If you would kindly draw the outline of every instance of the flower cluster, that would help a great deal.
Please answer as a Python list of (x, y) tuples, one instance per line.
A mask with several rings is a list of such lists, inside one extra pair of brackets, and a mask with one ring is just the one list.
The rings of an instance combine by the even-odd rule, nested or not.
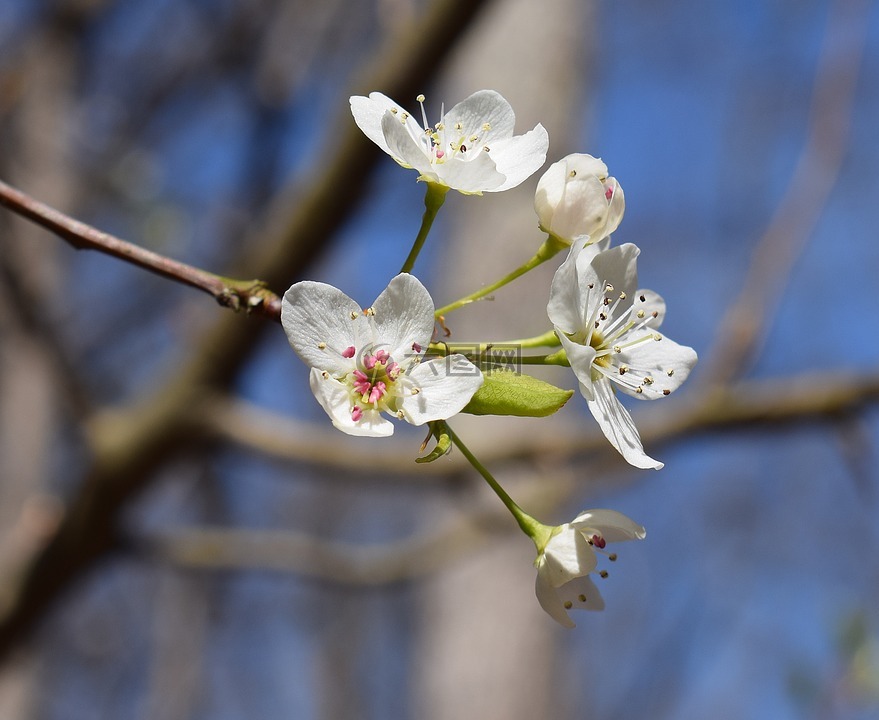
[(676, 343), (660, 332), (666, 305), (657, 293), (639, 287), (637, 269), (638, 247), (630, 243), (612, 246), (611, 235), (618, 229), (626, 209), (624, 192), (603, 161), (588, 154), (571, 154), (551, 165), (537, 183), (534, 202), (538, 228), (548, 237), (532, 258), (499, 280), (437, 310), (425, 286), (410, 273), (449, 189), (469, 196), (510, 189), (522, 183), (545, 163), (549, 139), (541, 124), (523, 135), (514, 135), (515, 116), (508, 102), (496, 92), (482, 89), (440, 115), (434, 125), (428, 121), (423, 96), (419, 96), (420, 121), (387, 96), (377, 92), (349, 99), (354, 120), (367, 137), (405, 168), (415, 169), (426, 188), (424, 220), (402, 269), (370, 307), (363, 308), (341, 290), (315, 281), (296, 282), (282, 298), (282, 324), (292, 348), (310, 369), (310, 389), (336, 428), (350, 435), (379, 437), (393, 434), (392, 418), (428, 427), (438, 446), (418, 462), (432, 461), (455, 446), (482, 475), (536, 545), (536, 594), (542, 608), (563, 626), (572, 627), (569, 609), (603, 609), (603, 600), (591, 578), (601, 555), (614, 562), (617, 555), (604, 550), (607, 543), (646, 537), (644, 528), (615, 510), (589, 510), (560, 526), (544, 526), (522, 510), (445, 422), (459, 413), (543, 416), (558, 411), (573, 392), (515, 372), (491, 372), (501, 358), (496, 348), (502, 343), (482, 342), (457, 345), (449, 340), (436, 341), (438, 324), (449, 335), (446, 315), (493, 292), (564, 250), (568, 253), (553, 277), (547, 307), (548, 331), (519, 343), (522, 348), (547, 348), (547, 354), (522, 357), (523, 364), (568, 365), (593, 417), (611, 445), (634, 467), (659, 469), (664, 465), (646, 454), (632, 417), (617, 397), (618, 392), (642, 401), (667, 397), (683, 383), (698, 359), (693, 349)]

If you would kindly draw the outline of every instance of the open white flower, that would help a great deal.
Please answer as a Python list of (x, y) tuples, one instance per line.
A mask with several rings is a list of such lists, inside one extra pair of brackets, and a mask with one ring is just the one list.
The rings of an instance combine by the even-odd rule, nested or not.
[(601, 160), (587, 154), (571, 154), (550, 166), (538, 182), (535, 197), (535, 210), (538, 216), (540, 229), (568, 246), (579, 236), (589, 236), (594, 243), (613, 233), (621, 222), (625, 208), (624, 192), (614, 177), (608, 177), (608, 168)]
[(548, 146), (548, 132), (539, 124), (524, 135), (513, 137), (515, 117), (511, 106), (498, 92), (482, 89), (454, 106), (433, 127), (428, 123), (421, 96), (417, 99), (421, 105), (422, 125), (391, 99), (379, 92), (372, 92), (368, 97), (354, 96), (350, 97), (351, 110), (358, 127), (375, 143), (403, 167), (416, 169), (420, 174), (418, 179), (454, 189), (466, 194), (503, 191), (517, 186), (533, 173), (544, 163)]
[(638, 289), (636, 262), (640, 249), (631, 243), (605, 250), (606, 242), (585, 247), (579, 240), (554, 276), (547, 311), (592, 413), (607, 438), (629, 463), (640, 468), (661, 468), (662, 464), (644, 453), (640, 437), (630, 415), (615, 396), (615, 388), (638, 399), (654, 399), (666, 396), (682, 384), (697, 361), (697, 355), (692, 348), (679, 345), (657, 331), (665, 316), (665, 302), (654, 291)]
[(285, 294), (282, 305), (282, 323), (290, 344), (302, 360), (311, 367), (310, 384), (312, 391), (337, 428), (351, 435), (388, 436), (393, 433), (393, 424), (382, 416), (383, 412), (417, 425), (450, 417), (461, 411), (484, 381), (480, 370), (460, 354), (421, 362), (434, 330), (434, 304), (427, 290), (414, 276), (403, 273), (393, 278), (371, 307), (364, 310), (354, 301), (335, 287), (319, 282), (305, 281), (294, 284)]
[[(597, 553), (604, 554), (611, 562), (616, 560), (616, 554), (604, 552), (606, 544), (625, 540), (644, 539), (647, 530), (622, 514), (611, 509), (585, 510), (571, 522), (558, 527), (535, 562), (537, 568), (536, 593), (539, 603), (548, 614), (565, 627), (575, 627), (567, 611), (573, 609), (600, 610), (604, 609), (604, 601), (589, 575), (597, 567)], [(602, 570), (598, 573), (603, 577), (607, 577), (607, 572)]]

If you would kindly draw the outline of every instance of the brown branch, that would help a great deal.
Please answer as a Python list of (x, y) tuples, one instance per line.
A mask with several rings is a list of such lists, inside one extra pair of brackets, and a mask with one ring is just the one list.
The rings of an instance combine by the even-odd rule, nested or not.
[[(245, 323), (227, 313), (196, 343), (190, 361), (174, 371), (167, 385), (144, 402), (123, 412), (107, 412), (96, 417), (88, 428), (95, 451), (93, 465), (67, 509), (63, 522), (22, 577), (2, 580), (9, 586), (10, 603), (0, 609), (0, 663), (27, 636), (64, 591), (117, 545), (116, 519), (121, 509), (150, 483), (154, 474), (182, 452), (198, 444), (203, 432), (193, 413), (206, 390), (226, 388), (251, 355), (266, 323)], [(327, 245), (334, 232), (342, 226), (356, 206), (380, 152), (355, 127), (346, 104), (334, 126), (346, 129), (329, 134), (332, 150), (323, 154), (320, 172), (298, 188), (279, 193), (264, 231), (247, 242), (250, 276), (263, 278), (269, 287), (287, 287)], [(434, 0), (415, 24), (389, 39), (352, 89), (359, 93), (379, 89), (395, 98), (415, 96), (435, 77), (455, 42), (489, 0)]]
[(172, 259), (118, 238), (75, 219), (37, 200), (0, 180), (0, 204), (56, 234), (78, 250), (93, 250), (127, 262), (169, 279), (201, 290), (213, 296), (219, 304), (237, 311), (244, 307), (250, 313), (259, 313), (280, 323), (281, 299), (260, 280), (236, 280), (220, 276)]

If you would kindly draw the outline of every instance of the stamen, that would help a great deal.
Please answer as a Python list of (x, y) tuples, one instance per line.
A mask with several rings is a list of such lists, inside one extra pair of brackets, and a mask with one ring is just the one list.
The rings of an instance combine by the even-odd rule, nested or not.
[(663, 389), (662, 393), (665, 397), (666, 396), (670, 395), (671, 391), (670, 389)]
[(356, 352), (355, 346), (350, 346), (341, 353), (343, 358), (353, 358)]
[(591, 544), (592, 544), (599, 548), (603, 549), (606, 545), (606, 541), (601, 535), (597, 534), (593, 534), (590, 540)]
[(600, 570), (602, 571), (599, 571), (599, 575), (603, 578), (607, 578), (609, 575), (608, 571), (604, 570)]
[(570, 610), (573, 606), (573, 603), (570, 601), (566, 601), (562, 604), (566, 610)]
[(579, 594), (577, 599), (582, 603), (585, 603), (587, 598), (586, 598), (585, 594)]
[(414, 352), (419, 353), (422, 351), (422, 346), (416, 342), (413, 342), (411, 347)]
[(356, 422), (360, 421), (363, 415), (362, 409), (356, 405), (351, 412), (352, 421)]
[(350, 314), (350, 319), (352, 320), (356, 320), (358, 316), (358, 314), (357, 313), (352, 311)]
[(324, 342), (319, 342), (317, 346), (319, 348), (317, 349), (324, 350), (326, 347), (326, 343)]
[(606, 190), (605, 195), (606, 199), (608, 202), (612, 199), (614, 191), (613, 187), (608, 187)]
[(618, 557), (616, 553), (611, 553), (606, 557), (612, 562), (616, 562)]

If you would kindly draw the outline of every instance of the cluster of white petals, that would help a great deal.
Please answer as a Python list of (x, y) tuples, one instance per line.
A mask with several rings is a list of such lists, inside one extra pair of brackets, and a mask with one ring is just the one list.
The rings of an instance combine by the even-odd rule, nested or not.
[(522, 136), (513, 136), (515, 116), (510, 105), (498, 92), (481, 89), (442, 114), (436, 125), (430, 125), (422, 105), (421, 122), (382, 93), (373, 92), (368, 96), (351, 96), (350, 103), (355, 122), (365, 135), (403, 167), (418, 170), (420, 180), (451, 188), (467, 195), (503, 191), (517, 186), (536, 171), (545, 161), (549, 141), (546, 130), (540, 124)]
[(364, 310), (353, 300), (335, 287), (319, 282), (305, 281), (294, 284), (285, 294), (282, 305), (282, 323), (290, 344), (302, 360), (311, 367), (310, 382), (312, 391), (337, 428), (351, 435), (386, 436), (393, 434), (393, 424), (381, 414), (385, 413), (415, 425), (448, 418), (460, 412), (483, 383), (481, 371), (460, 354), (421, 362), (434, 330), (434, 304), (427, 290), (414, 276), (403, 273), (393, 278), (371, 307)]
[(615, 389), (641, 400), (661, 398), (670, 394), (682, 384), (697, 361), (697, 355), (692, 348), (675, 343), (658, 331), (665, 315), (665, 303), (656, 292), (638, 288), (636, 263), (640, 249), (631, 243), (608, 249), (609, 239), (598, 243), (587, 245), (579, 241), (572, 246), (568, 257), (554, 276), (547, 311), (589, 408), (607, 438), (629, 463), (640, 468), (661, 468), (662, 464), (645, 454), (637, 429), (628, 412), (615, 396)]
[[(548, 614), (565, 627), (575, 627), (567, 611), (574, 609), (599, 610), (604, 609), (604, 602), (597, 588), (589, 576), (597, 567), (597, 554), (602, 553), (611, 561), (616, 561), (616, 554), (604, 552), (605, 544), (635, 539), (643, 539), (646, 535), (645, 529), (621, 513), (605, 509), (585, 510), (571, 522), (557, 527), (542, 553), (538, 555), (535, 564), (537, 568), (536, 593), (540, 605)], [(606, 576), (606, 571), (600, 571), (601, 576)]]
[(572, 154), (551, 165), (539, 180), (535, 195), (535, 210), (538, 216), (540, 228), (565, 245), (571, 245), (575, 239), (586, 236), (593, 242), (597, 242), (613, 233), (621, 222), (625, 208), (625, 201), (622, 189), (616, 179), (608, 176), (608, 168), (601, 160), (587, 154)]

